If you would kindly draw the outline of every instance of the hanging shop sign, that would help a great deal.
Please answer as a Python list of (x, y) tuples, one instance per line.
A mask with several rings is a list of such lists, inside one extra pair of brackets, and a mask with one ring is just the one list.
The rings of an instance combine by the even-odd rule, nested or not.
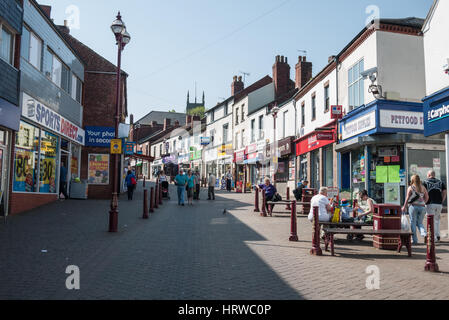
[(125, 155), (133, 155), (134, 153), (134, 149), (136, 145), (136, 143), (134, 142), (127, 142), (125, 145)]
[(334, 105), (332, 106), (331, 107), (331, 119), (341, 119), (343, 115), (343, 107), (340, 105)]
[(415, 130), (424, 130), (424, 116), (422, 112), (415, 112), (396, 110), (380, 110), (379, 113), (380, 122), (380, 126), (384, 128), (404, 129)]
[(292, 148), (292, 144), (293, 138), (291, 137), (289, 137), (279, 141), (278, 146), (278, 152), (280, 157), (286, 156), (291, 154), (293, 150)]
[(209, 137), (200, 137), (200, 144), (203, 146), (209, 145), (211, 142), (211, 138)]
[(25, 93), (23, 93), (22, 100), (22, 116), (46, 128), (51, 130), (64, 137), (85, 146), (85, 131), (81, 128), (44, 105)]
[(424, 99), (424, 136), (430, 136), (441, 133), (449, 132), (449, 89), (446, 89)]
[(341, 126), (341, 130), (342, 140), (345, 140), (363, 133), (376, 128), (376, 112), (375, 110), (365, 115), (351, 121), (344, 122)]

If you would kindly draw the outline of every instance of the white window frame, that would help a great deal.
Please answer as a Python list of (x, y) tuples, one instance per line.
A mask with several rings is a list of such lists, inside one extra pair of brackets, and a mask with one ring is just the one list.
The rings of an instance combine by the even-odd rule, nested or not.
[[(26, 27), (30, 35), (28, 53), (29, 51), (28, 59), (27, 61), (34, 67), (41, 72), (42, 72), (43, 49), (44, 45), (43, 40), (33, 31), (27, 27)], [(31, 60), (31, 52), (32, 45), (31, 40), (33, 37), (37, 39), (38, 40), (40, 44), (39, 57), (39, 66), (34, 65), (32, 61)]]
[(0, 56), (1, 59), (6, 62), (10, 65), (14, 67), (15, 49), (16, 33), (4, 23), (5, 22), (0, 21), (0, 43), (4, 42), (3, 41), (2, 35), (3, 37), (3, 29), (5, 29), (10, 35), (11, 33), (11, 44), (10, 57), (10, 61), (8, 61), (2, 57)]
[[(364, 81), (363, 77), (361, 74), (360, 68), (360, 64), (363, 60), (363, 69), (365, 69), (365, 67), (364, 58), (361, 58), (355, 63), (350, 67), (348, 69), (348, 105), (349, 111), (353, 110), (363, 105), (364, 105)], [(355, 97), (355, 93), (352, 101), (354, 105), (351, 105), (351, 87), (355, 87), (357, 83), (358, 85), (359, 83), (358, 90), (358, 97), (359, 99), (356, 104)], [(359, 75), (357, 79), (352, 79), (352, 83), (351, 81), (350, 83), (349, 74), (351, 71), (353, 75), (354, 67), (355, 69), (356, 65), (359, 71)], [(362, 84), (363, 86), (362, 91), (360, 88), (360, 84)], [(363, 100), (360, 94), (360, 93), (363, 93)]]

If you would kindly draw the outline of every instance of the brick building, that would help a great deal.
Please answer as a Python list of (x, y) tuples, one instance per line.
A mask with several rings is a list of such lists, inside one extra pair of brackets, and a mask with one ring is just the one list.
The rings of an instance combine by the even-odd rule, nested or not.
[[(113, 186), (113, 170), (114, 166), (113, 157), (110, 157), (110, 139), (115, 136), (116, 93), (116, 75), (117, 67), (99, 54), (81, 42), (70, 35), (70, 29), (66, 26), (58, 26), (66, 40), (76, 51), (85, 63), (84, 86), (84, 92), (83, 97), (84, 103), (83, 122), (86, 133), (86, 145), (83, 149), (81, 155), (81, 168), (80, 179), (88, 181), (89, 185), (88, 192), (88, 197), (92, 199), (107, 199), (111, 197)], [(123, 125), (127, 116), (127, 80), (128, 74), (122, 70), (121, 73), (121, 81), (120, 122)], [(92, 163), (95, 154), (97, 158), (101, 158), (102, 162), (109, 161), (109, 165), (102, 180), (98, 180), (93, 174), (92, 167), (89, 171), (89, 167)], [(127, 165), (122, 154), (120, 161), (120, 178), (124, 178), (123, 174)], [(95, 135), (105, 138), (100, 140), (95, 139)], [(121, 180), (120, 185), (124, 185)], [(104, 177), (107, 175), (108, 179)]]

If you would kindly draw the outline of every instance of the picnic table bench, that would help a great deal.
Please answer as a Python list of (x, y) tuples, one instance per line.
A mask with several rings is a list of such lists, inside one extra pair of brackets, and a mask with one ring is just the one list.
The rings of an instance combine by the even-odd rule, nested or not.
[[(268, 206), (268, 213), (271, 217), (272, 216), (272, 212), (274, 204), (275, 205), (285, 205), (290, 206), (296, 201), (294, 200), (283, 200), (279, 201), (266, 201), (266, 203)], [(301, 202), (296, 202), (296, 205), (303, 205), (307, 203)]]
[(325, 238), (330, 240), (325, 242), (325, 250), (328, 251), (328, 247), (330, 242), (331, 252), (332, 257), (335, 255), (334, 248), (334, 235), (338, 234), (342, 234), (365, 235), (376, 235), (383, 236), (388, 235), (392, 236), (397, 235), (399, 236), (399, 240), (397, 252), (400, 253), (404, 245), (408, 251), (408, 256), (411, 257), (412, 255), (412, 249), (411, 242), (412, 232), (401, 230), (384, 230), (362, 229), (355, 229), (355, 230), (340, 228), (324, 228)]

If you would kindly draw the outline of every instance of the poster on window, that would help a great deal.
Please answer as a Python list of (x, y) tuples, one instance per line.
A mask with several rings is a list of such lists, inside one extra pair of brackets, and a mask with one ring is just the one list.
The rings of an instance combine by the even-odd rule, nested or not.
[(56, 159), (49, 157), (41, 160), (40, 173), (40, 180), (39, 191), (43, 193), (56, 193)]
[(16, 148), (15, 159), (14, 182), (14, 191), (25, 192), (33, 192), (33, 178), (34, 180), (33, 174), (34, 156), (34, 152), (24, 149)]
[(77, 176), (78, 174), (78, 158), (74, 156), (72, 156), (71, 161), (71, 174)]
[(384, 186), (385, 204), (390, 204), (401, 205), (400, 200), (400, 184), (398, 183), (385, 183)]
[(109, 184), (109, 155), (105, 154), (89, 154), (88, 163), (88, 184), (99, 185), (105, 185)]

